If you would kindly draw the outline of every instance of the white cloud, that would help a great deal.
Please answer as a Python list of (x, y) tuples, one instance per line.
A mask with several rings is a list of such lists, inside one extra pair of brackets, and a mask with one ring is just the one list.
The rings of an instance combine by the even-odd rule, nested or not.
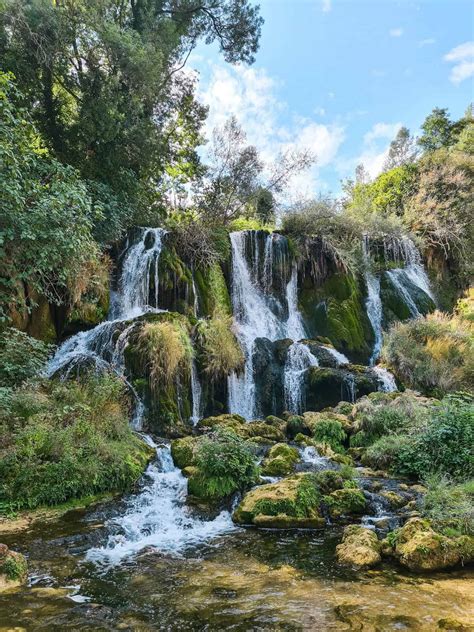
[(322, 11), (326, 13), (331, 11), (332, 7), (332, 0), (322, 0)]
[(394, 28), (390, 29), (389, 34), (392, 37), (401, 37), (403, 33), (404, 32), (402, 28), (398, 27), (396, 28)]
[[(296, 149), (308, 149), (317, 156), (317, 164), (309, 171), (295, 178), (292, 184), (292, 195), (310, 196), (315, 194), (317, 186), (321, 186), (319, 179), (319, 167), (327, 166), (335, 161), (338, 151), (345, 138), (344, 127), (339, 124), (322, 124), (311, 118), (302, 117), (290, 112), (286, 103), (277, 98), (276, 93), (278, 82), (267, 74), (265, 70), (253, 67), (212, 65), (210, 80), (204, 88), (201, 82), (199, 99), (210, 108), (204, 132), (209, 139), (214, 126), (222, 126), (231, 115), (235, 116), (246, 133), (248, 142), (257, 147), (264, 162), (271, 163), (281, 151)], [(320, 107), (318, 112), (321, 116), (325, 111)]]
[(427, 38), (420, 41), (419, 40), (418, 46), (421, 47), (422, 47), (434, 44), (436, 41), (436, 39), (434, 38)]
[(447, 53), (444, 57), (445, 61), (453, 63), (454, 65), (451, 70), (450, 77), (450, 81), (456, 85), (474, 75), (474, 41), (470, 41), (457, 46)]

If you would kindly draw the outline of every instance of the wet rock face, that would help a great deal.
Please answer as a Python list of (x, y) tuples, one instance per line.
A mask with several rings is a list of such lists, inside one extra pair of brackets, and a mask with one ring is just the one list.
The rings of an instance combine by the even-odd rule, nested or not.
[(471, 562), (474, 558), (474, 538), (469, 536), (449, 537), (434, 531), (429, 521), (419, 518), (410, 518), (402, 528), (392, 533), (383, 543), (383, 552), (388, 555), (394, 557), (403, 565), (416, 572), (439, 570)]
[(12, 551), (4, 544), (0, 544), (0, 591), (20, 585), (26, 582), (27, 578), (27, 565), (26, 558), (20, 553)]
[(336, 547), (336, 555), (339, 563), (359, 569), (370, 568), (380, 563), (381, 559), (380, 551), (381, 545), (374, 531), (370, 529), (355, 525), (351, 525), (345, 528), (341, 544)]

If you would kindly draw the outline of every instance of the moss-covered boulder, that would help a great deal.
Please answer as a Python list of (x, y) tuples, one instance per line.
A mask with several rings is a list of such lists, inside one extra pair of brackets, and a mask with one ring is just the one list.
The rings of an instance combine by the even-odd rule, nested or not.
[(358, 569), (369, 568), (374, 566), (381, 562), (381, 555), (380, 553), (381, 545), (374, 531), (357, 525), (349, 525), (344, 530), (342, 541), (336, 548), (336, 553), (337, 559), (340, 564), (350, 566)]
[(188, 436), (171, 441), (171, 452), (174, 464), (181, 469), (183, 469), (194, 464), (194, 452), (197, 445), (198, 438), (190, 436)]
[(311, 367), (307, 370), (305, 385), (305, 395), (306, 407), (312, 411), (317, 411), (334, 406), (342, 400), (350, 403), (354, 400), (377, 390), (379, 386), (376, 375), (370, 368), (360, 365), (347, 365), (343, 368)]
[(466, 535), (454, 537), (449, 537), (435, 531), (428, 520), (415, 517), (408, 520), (403, 527), (390, 534), (383, 542), (383, 552), (395, 558), (403, 565), (416, 572), (439, 570), (471, 562), (474, 558), (474, 538)]
[(4, 544), (0, 544), (0, 592), (7, 589), (16, 587), (26, 582), (27, 578), (27, 562), (25, 557), (20, 553), (12, 551)]
[(247, 424), (245, 418), (237, 414), (233, 414), (229, 413), (216, 416), (211, 416), (203, 419), (198, 422), (197, 427), (199, 429), (207, 428), (224, 427), (236, 431), (240, 430), (243, 425)]
[(320, 494), (313, 474), (297, 474), (275, 483), (263, 485), (253, 489), (247, 493), (233, 514), (234, 521), (239, 524), (270, 528), (292, 529), (297, 528), (322, 528), (325, 524), (325, 520), (319, 510)]
[(278, 443), (271, 448), (267, 456), (262, 463), (261, 473), (266, 476), (285, 476), (293, 472), (297, 463), (301, 459), (298, 450), (284, 443)]
[(337, 489), (324, 497), (324, 502), (327, 507), (329, 515), (334, 519), (347, 518), (351, 516), (363, 514), (366, 508), (366, 500), (362, 491), (357, 486), (353, 487), (348, 486), (341, 489)]
[(244, 438), (252, 439), (254, 441), (260, 439), (266, 442), (283, 442), (285, 439), (285, 435), (283, 431), (276, 427), (265, 422), (255, 421), (246, 423), (238, 429), (237, 433)]

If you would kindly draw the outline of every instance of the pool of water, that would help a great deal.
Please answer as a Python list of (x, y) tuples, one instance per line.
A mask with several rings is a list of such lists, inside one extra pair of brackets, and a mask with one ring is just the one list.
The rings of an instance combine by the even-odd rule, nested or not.
[(238, 529), (199, 545), (192, 545), (179, 553), (161, 552), (150, 546), (113, 564), (89, 560), (86, 552), (109, 541), (111, 517), (123, 511), (123, 503), (114, 502), (92, 510), (75, 510), (53, 520), (35, 523), (27, 530), (1, 534), (1, 541), (29, 556), (29, 585), (3, 594), (0, 598), (0, 631), (119, 630), (139, 631), (158, 630), (360, 630), (367, 631), (456, 629), (440, 627), (440, 620), (453, 619), (467, 626), (474, 615), (469, 606), (474, 587), (472, 572), (466, 570), (417, 577), (390, 566), (358, 574), (335, 565), (334, 553), (341, 534), (337, 528), (316, 532), (276, 532)]

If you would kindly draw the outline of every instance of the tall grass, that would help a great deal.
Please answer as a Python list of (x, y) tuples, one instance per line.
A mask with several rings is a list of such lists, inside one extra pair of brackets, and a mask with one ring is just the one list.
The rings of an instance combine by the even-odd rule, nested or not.
[(227, 376), (231, 371), (238, 370), (242, 367), (244, 359), (242, 351), (234, 333), (232, 330), (232, 317), (224, 314), (216, 313), (213, 318), (200, 322), (198, 326), (198, 334), (204, 357), (205, 369), (212, 377)]

